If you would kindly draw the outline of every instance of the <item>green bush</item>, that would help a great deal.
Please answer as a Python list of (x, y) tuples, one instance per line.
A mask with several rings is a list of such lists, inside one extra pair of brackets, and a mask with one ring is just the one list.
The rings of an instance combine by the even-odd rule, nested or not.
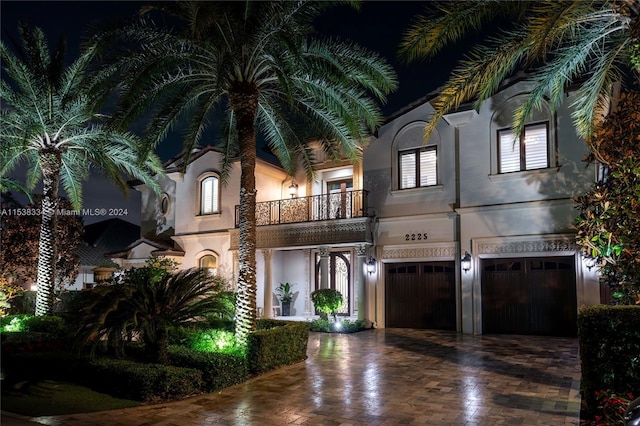
[(581, 384), (583, 399), (587, 415), (593, 415), (597, 406), (596, 392), (606, 390), (610, 392), (623, 395), (630, 391), (636, 393), (640, 387), (640, 306), (612, 306), (598, 305), (590, 307), (582, 308), (579, 313), (578, 322), (582, 376)]
[(58, 336), (65, 336), (67, 332), (66, 324), (63, 318), (56, 316), (37, 316), (30, 314), (20, 314), (16, 315), (8, 315), (0, 319), (0, 330), (3, 332), (14, 332), (18, 331), (25, 332), (38, 332), (52, 334)]
[(97, 391), (108, 393), (115, 397), (145, 402), (157, 400), (168, 400), (181, 398), (200, 393), (203, 387), (202, 373), (195, 369), (155, 364), (145, 364), (123, 359), (99, 358), (101, 359), (84, 360), (80, 368), (82, 372), (81, 383)]
[[(321, 318), (315, 320), (310, 323), (310, 331), (321, 332), (350, 333), (366, 330), (366, 324), (364, 320), (359, 320), (351, 321), (346, 319), (335, 322), (331, 322), (327, 320)], [(338, 327), (337, 324), (341, 324)]]
[(180, 346), (169, 346), (169, 358), (171, 365), (182, 367), (191, 368), (201, 371), (204, 384), (203, 391), (211, 392), (243, 382), (247, 379), (248, 374), (246, 358), (242, 356), (212, 352), (203, 352)]
[(0, 339), (3, 355), (22, 354), (33, 352), (48, 352), (60, 350), (64, 347), (64, 342), (60, 337), (53, 334), (37, 332), (23, 331), (25, 332), (18, 332), (2, 333)]
[(329, 314), (333, 315), (336, 319), (336, 313), (342, 306), (344, 302), (342, 294), (338, 290), (325, 288), (317, 290), (311, 293), (311, 299), (314, 305), (315, 309), (319, 311), (321, 319), (328, 319)]
[(258, 330), (248, 336), (247, 353), (249, 373), (253, 375), (260, 374), (282, 366), (305, 360), (306, 356), (309, 330), (309, 325), (304, 322), (269, 320), (258, 320)]

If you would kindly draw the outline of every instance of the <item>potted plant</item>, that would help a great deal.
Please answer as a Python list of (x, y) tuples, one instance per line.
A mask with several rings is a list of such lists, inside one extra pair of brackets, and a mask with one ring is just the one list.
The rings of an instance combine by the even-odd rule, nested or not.
[(283, 316), (290, 316), (290, 305), (293, 299), (294, 294), (291, 290), (293, 285), (287, 282), (286, 283), (282, 283), (276, 288), (275, 292), (278, 299), (281, 303), (282, 313)]

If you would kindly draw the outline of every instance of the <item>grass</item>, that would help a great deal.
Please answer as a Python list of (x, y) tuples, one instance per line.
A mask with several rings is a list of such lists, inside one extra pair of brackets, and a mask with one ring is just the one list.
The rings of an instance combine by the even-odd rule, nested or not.
[(86, 387), (74, 384), (49, 380), (43, 380), (35, 382), (19, 382), (10, 387), (3, 383), (2, 394), (2, 409), (6, 411), (32, 417), (40, 416), (69, 414), (107, 410), (140, 406), (140, 402), (115, 398), (109, 395), (96, 392)]

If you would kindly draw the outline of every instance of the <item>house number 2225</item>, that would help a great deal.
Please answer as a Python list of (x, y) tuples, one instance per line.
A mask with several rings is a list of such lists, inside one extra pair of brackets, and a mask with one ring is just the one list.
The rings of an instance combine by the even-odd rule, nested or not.
[(413, 233), (411, 234), (405, 234), (405, 241), (424, 240), (428, 239), (427, 238), (427, 233)]

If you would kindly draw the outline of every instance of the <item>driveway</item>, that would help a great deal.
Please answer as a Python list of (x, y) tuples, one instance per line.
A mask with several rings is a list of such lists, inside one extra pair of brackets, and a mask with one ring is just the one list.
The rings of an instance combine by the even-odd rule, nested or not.
[[(348, 335), (310, 334), (308, 360), (264, 375), (214, 394), (199, 395), (182, 401), (114, 411), (28, 419), (46, 425), (126, 426), (143, 425), (276, 425), (293, 424), (316, 425), (485, 425), (508, 424), (533, 425), (578, 425), (580, 406), (580, 367), (577, 339), (529, 336), (472, 336), (427, 330), (395, 329), (379, 329)], [(3, 414), (2, 425), (11, 425), (12, 419)]]

